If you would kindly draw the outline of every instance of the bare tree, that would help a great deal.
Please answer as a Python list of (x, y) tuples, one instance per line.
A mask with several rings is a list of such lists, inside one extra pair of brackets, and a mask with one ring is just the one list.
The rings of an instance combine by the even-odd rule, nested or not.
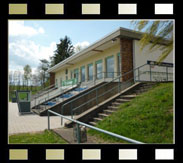
[(39, 75), (38, 75), (41, 82), (41, 86), (42, 84), (45, 89), (45, 83), (47, 82), (49, 75), (47, 72), (48, 69), (50, 65), (48, 60), (44, 59), (40, 60), (40, 63), (38, 67), (38, 71)]
[(32, 77), (32, 84), (35, 88), (36, 91), (37, 89), (37, 85), (38, 87), (40, 83), (39, 78), (37, 73), (35, 74), (33, 74)]
[(28, 89), (29, 81), (31, 78), (32, 74), (32, 70), (30, 66), (31, 65), (26, 65), (24, 68), (24, 77), (27, 83), (27, 91)]

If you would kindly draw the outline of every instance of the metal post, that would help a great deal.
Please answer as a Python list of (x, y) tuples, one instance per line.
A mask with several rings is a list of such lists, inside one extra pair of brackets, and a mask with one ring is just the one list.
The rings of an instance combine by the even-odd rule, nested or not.
[(166, 67), (167, 81), (168, 81), (168, 67)]
[(98, 90), (96, 88), (96, 105), (98, 105)]
[(77, 139), (78, 145), (81, 141), (80, 132), (80, 128), (78, 123), (77, 126)]
[[(72, 114), (72, 101), (70, 105), (71, 112)], [(73, 115), (71, 115), (72, 120), (73, 119)]]
[(152, 77), (151, 70), (151, 65), (149, 65), (150, 71), (150, 81), (152, 81)]
[[(63, 117), (61, 117), (61, 125), (63, 125)], [(61, 110), (62, 116), (63, 114), (63, 107), (62, 105)]]
[(50, 130), (50, 115), (49, 111), (47, 112), (48, 116), (48, 130)]
[[(45, 97), (45, 101), (46, 103), (46, 99)], [(45, 108), (46, 110), (46, 106), (45, 104)]]
[(119, 76), (118, 88), (118, 94), (120, 91), (120, 78)]

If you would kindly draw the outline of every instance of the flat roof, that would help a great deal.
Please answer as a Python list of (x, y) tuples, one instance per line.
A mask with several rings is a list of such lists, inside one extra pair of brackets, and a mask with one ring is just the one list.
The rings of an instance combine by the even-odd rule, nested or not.
[[(79, 58), (83, 57), (81, 58), (87, 57), (87, 53), (90, 53), (90, 55), (94, 55), (100, 51), (106, 48), (107, 47), (113, 46), (116, 44), (111, 40), (115, 40), (119, 38), (123, 38), (134, 39), (138, 40), (141, 39), (141, 38), (144, 33), (120, 27), (116, 30), (108, 34), (100, 39), (96, 41), (92, 44), (80, 51), (76, 53), (64, 60), (54, 66), (47, 70), (49, 71), (46, 72), (56, 72), (61, 69), (73, 64), (73, 63), (70, 62), (78, 62)], [(164, 40), (162, 43), (162, 44), (166, 44), (167, 40)], [(105, 45), (107, 46), (104, 46)]]

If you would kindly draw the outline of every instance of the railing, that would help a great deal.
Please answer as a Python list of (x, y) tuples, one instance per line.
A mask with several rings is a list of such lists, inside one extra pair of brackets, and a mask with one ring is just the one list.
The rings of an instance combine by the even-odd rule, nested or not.
[(106, 134), (112, 136), (116, 138), (118, 138), (131, 143), (140, 144), (144, 144), (144, 143), (130, 138), (120, 135), (118, 135), (118, 134), (107, 131), (93, 126), (79, 121), (73, 119), (62, 115), (53, 111), (49, 110), (48, 111), (48, 130), (50, 130), (50, 113), (51, 113), (60, 117), (68, 120), (73, 122), (77, 124), (77, 142), (80, 143), (81, 141), (80, 130), (80, 126), (78, 125), (81, 125), (89, 128)]
[[(33, 99), (38, 97), (36, 96), (44, 95), (42, 94), (47, 93), (47, 91), (50, 91), (50, 88), (53, 88), (51, 87), (55, 88), (55, 84), (49, 86), (45, 88), (44, 88), (39, 91), (33, 96), (34, 98)], [(45, 92), (45, 91), (46, 91), (46, 92)]]
[(34, 106), (39, 105), (42, 103), (44, 103), (49, 100), (55, 98), (60, 95), (63, 94), (69, 90), (74, 88), (78, 86), (75, 85), (71, 85), (73, 86), (68, 88), (67, 87), (63, 89), (62, 90), (63, 87), (59, 89), (59, 87), (57, 91), (56, 89), (56, 92), (52, 94), (48, 94), (52, 91), (47, 92), (47, 96), (44, 97), (39, 99), (37, 104), (36, 105), (36, 100), (35, 98), (35, 102)]
[[(42, 103), (45, 103), (47, 101), (68, 91), (68, 90), (73, 88), (77, 86), (72, 84), (69, 88), (64, 88), (64, 86), (59, 87), (55, 93), (51, 95), (50, 96), (50, 92), (54, 89), (51, 89), (46, 92), (43, 92), (45, 93), (40, 95), (40, 96), (45, 95), (45, 97), (39, 98), (40, 99), (34, 98), (35, 102), (34, 100), (34, 106), (39, 105)], [(96, 85), (97, 83), (98, 85), (97, 81), (98, 81), (102, 82), (106, 80), (107, 77), (105, 77), (107, 73), (105, 72), (100, 72), (102, 73), (98, 73), (92, 76), (93, 80), (89, 81), (88, 80), (86, 84), (85, 82), (85, 86), (87, 86), (89, 88)], [(76, 83), (78, 88), (82, 87), (81, 86), (80, 83), (82, 82), (78, 82), (78, 79)], [(113, 73), (112, 77), (113, 76), (114, 79), (115, 74), (120, 72), (108, 72), (111, 74)], [(97, 78), (98, 74), (102, 74), (103, 78)], [(63, 99), (62, 101), (64, 101)]]
[[(61, 109), (61, 113), (63, 116), (66, 104), (68, 107), (70, 104), (70, 114), (73, 119), (73, 116), (81, 107), (86, 108), (87, 107), (83, 107), (88, 105), (88, 104), (93, 102), (93, 103), (93, 104), (89, 106), (91, 107), (99, 104), (99, 99), (100, 97), (106, 95), (107, 93), (111, 94), (106, 98), (112, 97), (115, 93), (119, 93), (120, 92), (126, 88), (131, 84), (136, 81), (149, 81), (154, 82), (161, 81), (172, 81), (173, 79), (172, 77), (172, 80), (169, 79), (169, 75), (174, 73), (169, 73), (166, 66), (159, 66), (161, 67), (165, 67), (166, 69), (164, 73), (166, 74), (166, 80), (154, 79), (153, 78), (153, 73), (156, 72), (158, 73), (158, 71), (152, 71), (152, 65), (148, 64), (144, 64), (144, 65), (138, 67), (117, 77), (106, 83), (92, 90), (87, 92), (68, 102), (62, 105)], [(74, 106), (73, 103), (77, 100), (91, 93), (95, 93), (95, 97), (91, 98), (87, 101), (78, 106)], [(114, 82), (118, 83), (117, 86), (114, 87), (99, 95), (99, 94), (98, 90), (103, 87), (103, 88), (108, 85), (112, 83)], [(61, 123), (63, 123), (63, 119), (61, 119)], [(143, 73), (139, 71), (142, 69)], [(128, 80), (124, 81), (126, 77), (127, 79)], [(122, 78), (123, 82), (121, 82), (121, 80)], [(85, 111), (87, 109), (84, 109), (84, 110)], [(128, 76), (132, 75), (131, 76), (131, 77)], [(93, 101), (94, 101), (96, 102), (94, 103)], [(113, 93), (111, 92), (114, 91)], [(158, 66), (157, 64), (156, 66)], [(148, 72), (150, 73), (147, 73)]]

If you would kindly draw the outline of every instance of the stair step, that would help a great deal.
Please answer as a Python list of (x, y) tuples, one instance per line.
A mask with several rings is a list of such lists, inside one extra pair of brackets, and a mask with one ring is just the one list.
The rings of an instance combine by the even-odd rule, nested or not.
[(114, 112), (116, 111), (110, 110), (104, 110), (104, 113), (109, 114), (113, 113)]
[(128, 98), (126, 99), (130, 98), (134, 98), (138, 95), (132, 94), (128, 95), (123, 95), (119, 97), (124, 98)]
[(109, 109), (116, 110), (119, 108), (116, 106), (108, 106), (107, 108)]
[(98, 115), (100, 118), (104, 118), (110, 116), (108, 114), (100, 113), (98, 113)]
[(90, 122), (88, 123), (94, 126), (98, 123), (91, 121), (93, 122)]
[(125, 102), (129, 102), (131, 100), (125, 99), (116, 99), (117, 102), (122, 102), (120, 103)]
[(139, 89), (141, 90), (136, 90), (133, 92), (137, 93), (137, 94), (146, 92), (148, 90), (143, 90)]
[(117, 102), (113, 102), (112, 105), (114, 106), (118, 106), (122, 103)]
[(103, 120), (103, 119), (96, 117), (93, 118), (95, 122)]

